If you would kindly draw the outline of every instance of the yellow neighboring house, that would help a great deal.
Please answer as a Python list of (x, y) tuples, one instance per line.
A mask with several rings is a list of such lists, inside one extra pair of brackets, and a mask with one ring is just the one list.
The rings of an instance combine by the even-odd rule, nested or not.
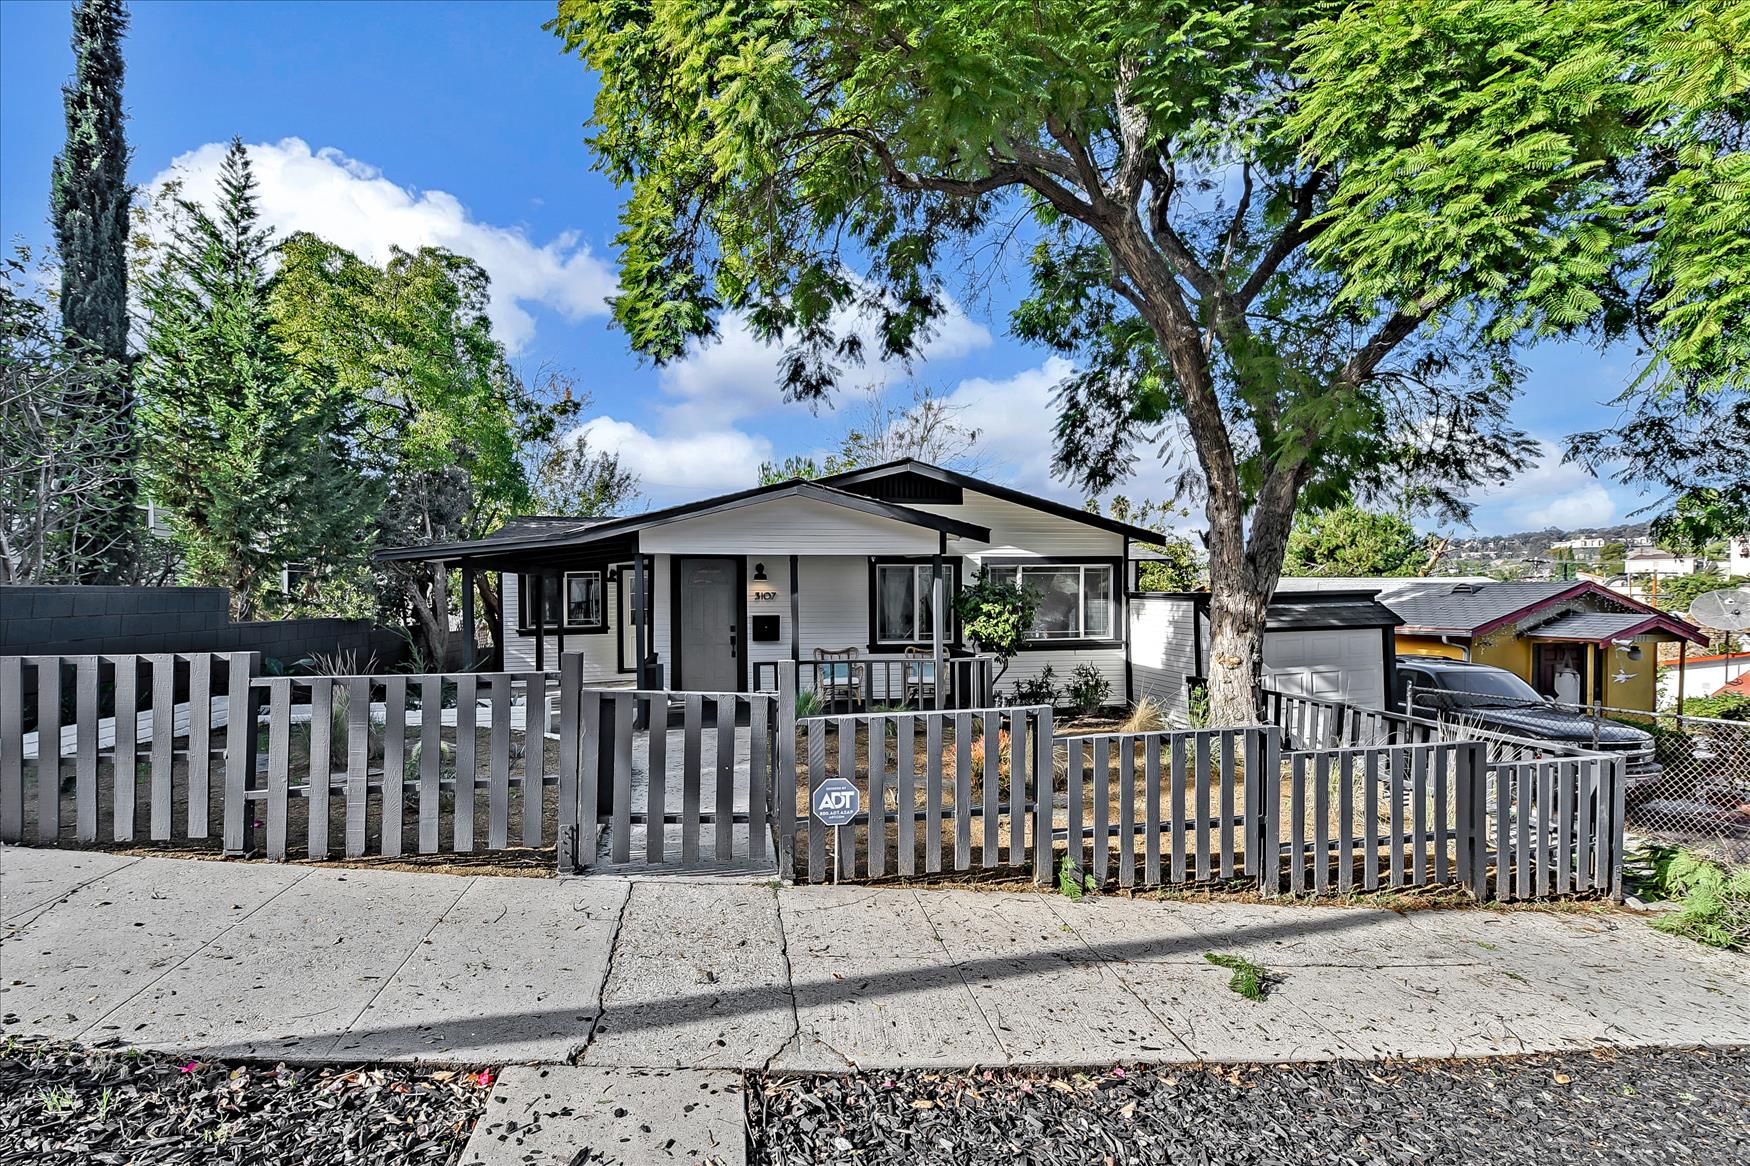
[(1403, 620), (1396, 633), (1397, 654), (1448, 657), (1502, 668), (1524, 679), (1544, 696), (1625, 709), (1652, 711), (1655, 707), (1659, 643), (1707, 644), (1706, 634), (1682, 620), (1592, 582), (1509, 582), (1429, 579), (1377, 580), (1378, 598)]

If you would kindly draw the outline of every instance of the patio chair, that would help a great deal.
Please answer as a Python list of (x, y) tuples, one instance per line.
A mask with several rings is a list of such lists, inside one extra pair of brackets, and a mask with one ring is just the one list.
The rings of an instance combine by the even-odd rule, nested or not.
[(915, 646), (905, 648), (904, 679), (904, 699), (907, 704), (922, 709), (933, 708), (937, 684), (937, 669), (933, 650)]
[(847, 708), (854, 708), (863, 691), (864, 666), (857, 661), (858, 650), (854, 646), (841, 650), (814, 649), (817, 690), (821, 699), (835, 709), (841, 699), (847, 702)]

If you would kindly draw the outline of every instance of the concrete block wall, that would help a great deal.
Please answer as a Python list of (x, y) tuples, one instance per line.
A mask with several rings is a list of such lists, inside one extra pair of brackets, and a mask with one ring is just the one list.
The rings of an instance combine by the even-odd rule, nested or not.
[(368, 620), (319, 619), (235, 622), (229, 620), (228, 593), (224, 588), (93, 586), (0, 586), (0, 655), (58, 655), (217, 651), (256, 651), (287, 664), (316, 653), (357, 652), (362, 661), (376, 646)]

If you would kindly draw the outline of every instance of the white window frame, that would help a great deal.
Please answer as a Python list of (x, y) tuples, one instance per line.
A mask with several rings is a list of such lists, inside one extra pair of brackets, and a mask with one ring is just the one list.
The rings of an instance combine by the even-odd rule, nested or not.
[[(994, 564), (989, 568), (993, 574), (1000, 573), (1019, 586), (1027, 587), (1026, 577), (1029, 572), (1058, 572), (1077, 571), (1076, 631), (1072, 634), (1043, 634), (1030, 627), (1024, 637), (1025, 643), (1046, 645), (1085, 642), (1107, 643), (1120, 641), (1117, 583), (1114, 565), (1110, 563), (1040, 561)], [(1107, 579), (1108, 629), (1105, 634), (1089, 634), (1087, 630), (1089, 595), (1087, 576), (1089, 571), (1104, 572)]]
[[(873, 637), (876, 644), (924, 645), (933, 643), (933, 632), (924, 628), (923, 615), (929, 611), (933, 596), (933, 564), (929, 562), (896, 562), (876, 562), (874, 580), (875, 592)], [(915, 634), (909, 637), (885, 635), (883, 626), (884, 611), (881, 599), (881, 575), (882, 571), (910, 569), (914, 574), (914, 588), (912, 622)], [(943, 568), (944, 597), (951, 609), (952, 569), (945, 561)], [(944, 642), (952, 641), (952, 621), (943, 627)]]

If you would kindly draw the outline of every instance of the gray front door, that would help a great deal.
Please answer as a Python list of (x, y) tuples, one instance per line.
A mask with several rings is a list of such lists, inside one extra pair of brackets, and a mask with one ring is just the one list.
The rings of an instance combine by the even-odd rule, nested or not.
[(741, 688), (741, 667), (739, 658), (741, 607), (739, 560), (728, 558), (682, 558), (677, 561), (679, 647), (677, 651), (679, 687), (694, 691), (735, 691)]

